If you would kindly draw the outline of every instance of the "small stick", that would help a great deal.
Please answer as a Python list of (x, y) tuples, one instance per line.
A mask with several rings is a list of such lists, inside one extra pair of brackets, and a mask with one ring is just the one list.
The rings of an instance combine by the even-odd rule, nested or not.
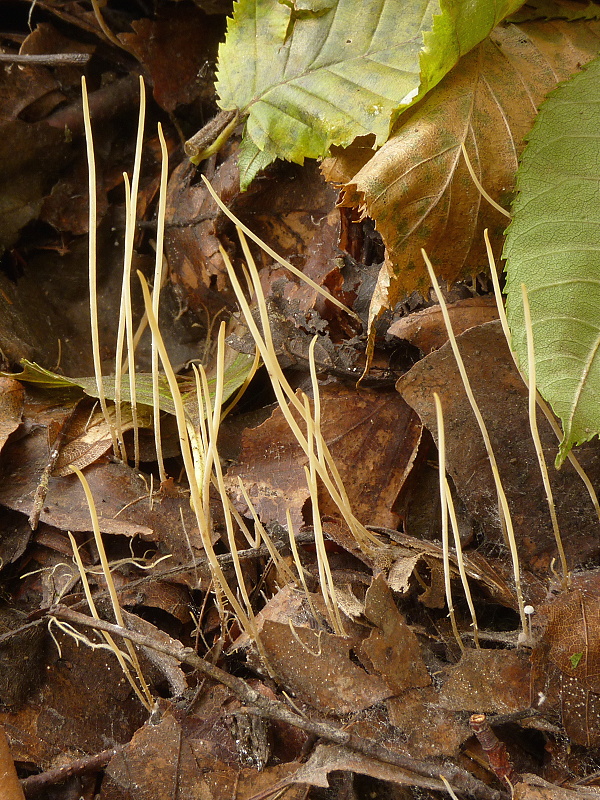
[(500, 780), (507, 784), (511, 790), (515, 784), (523, 780), (521, 775), (515, 771), (512, 765), (504, 743), (500, 741), (489, 724), (485, 714), (475, 714), (470, 717), (469, 723), (488, 759), (491, 768)]
[(21, 787), (26, 797), (32, 797), (48, 787), (58, 784), (75, 775), (98, 771), (106, 766), (115, 755), (125, 748), (125, 744), (74, 761), (64, 766), (33, 775), (21, 780)]
[(37, 529), (43, 505), (47, 495), (48, 489), (49, 479), (58, 459), (59, 454), (76, 411), (78, 405), (77, 403), (62, 424), (53, 444), (47, 461), (42, 472), (41, 477), (35, 492), (32, 508), (28, 521), (32, 531)]
[(22, 65), (34, 65), (55, 66), (75, 64), (86, 64), (91, 58), (90, 54), (84, 53), (65, 53), (43, 54), (18, 54), (0, 53), (0, 62), (7, 62)]
[(187, 156), (194, 159), (195, 164), (207, 158), (214, 152), (216, 152), (215, 145), (223, 144), (223, 134), (230, 135), (237, 124), (238, 120), (238, 110), (226, 110), (221, 111), (200, 130), (185, 142), (184, 148)]

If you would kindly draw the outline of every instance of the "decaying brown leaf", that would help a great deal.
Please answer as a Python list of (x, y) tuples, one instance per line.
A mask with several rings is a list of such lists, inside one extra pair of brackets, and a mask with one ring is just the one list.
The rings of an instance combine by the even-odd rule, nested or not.
[(24, 405), (24, 390), (22, 384), (10, 378), (4, 377), (0, 377), (0, 449), (3, 447), (9, 435), (15, 431), (20, 424)]
[(441, 780), (431, 779), (416, 775), (395, 766), (388, 765), (342, 747), (334, 745), (319, 744), (306, 764), (300, 767), (289, 781), (323, 787), (329, 787), (328, 775), (335, 771), (347, 771), (366, 775), (401, 786), (416, 786), (444, 791), (444, 785)]
[[(396, 337), (407, 340), (417, 347), (425, 354), (437, 349), (448, 341), (447, 331), (439, 305), (435, 305), (401, 318), (390, 326), (387, 333)], [(455, 336), (462, 333), (470, 328), (498, 318), (496, 303), (494, 297), (475, 297), (457, 301), (447, 306)]]
[(208, 66), (215, 58), (220, 26), (217, 21), (208, 19), (204, 14), (189, 6), (180, 7), (169, 4), (158, 12), (155, 19), (142, 18), (132, 22), (133, 33), (122, 33), (121, 39), (147, 69), (153, 84), (153, 97), (168, 112), (174, 111), (179, 104), (189, 104), (203, 96), (210, 101), (213, 93), (205, 74)]
[(587, 787), (581, 786), (561, 787), (544, 780), (538, 776), (534, 775), (523, 775), (524, 780), (516, 785), (514, 791), (514, 800), (597, 800), (600, 796), (600, 787), (589, 786)]
[(430, 685), (431, 679), (424, 663), (417, 638), (408, 626), (397, 608), (390, 590), (381, 574), (374, 579), (366, 594), (364, 616), (376, 626), (362, 643), (360, 650), (361, 657), (365, 658), (372, 671), (380, 675), (394, 693), (399, 694), (407, 689)]
[(555, 702), (558, 695), (563, 726), (572, 740), (586, 746), (597, 746), (600, 741), (600, 572), (596, 570), (572, 575), (571, 587), (557, 595), (549, 595), (546, 601), (537, 608), (534, 618), (535, 627), (543, 633), (533, 655), (538, 688), (541, 692), (537, 699), (542, 711)]
[[(475, 396), (487, 426), (512, 514), (522, 566), (546, 578), (556, 549), (549, 518), (547, 502), (531, 437), (527, 409), (527, 391), (515, 367), (499, 323), (492, 322), (466, 331), (457, 340)], [(490, 552), (504, 542), (498, 521), (496, 492), (486, 451), (462, 384), (451, 348), (446, 345), (423, 359), (398, 381), (397, 388), (405, 399), (419, 414), (425, 426), (437, 436), (433, 392), (437, 392), (441, 398), (446, 428), (446, 464), (454, 484), (468, 511), (481, 527), (486, 540), (481, 552)], [(558, 472), (552, 467), (557, 447), (556, 437), (545, 420), (541, 417), (538, 422), (546, 459), (550, 469), (554, 498), (568, 562), (573, 567), (596, 557), (599, 549), (597, 528), (598, 523), (585, 487), (568, 463)], [(593, 483), (600, 472), (600, 455), (594, 447), (581, 450), (581, 460)], [(531, 603), (540, 598), (539, 591), (532, 586)]]
[[(371, 309), (372, 316), (416, 289), (424, 290), (430, 285), (420, 250), (426, 248), (439, 277), (451, 283), (488, 267), (482, 232), (487, 227), (497, 255), (507, 220), (481, 197), (469, 174), (460, 146), (464, 144), (479, 181), (496, 202), (507, 209), (511, 201), (518, 158), (544, 95), (597, 54), (600, 22), (527, 22), (519, 26), (503, 24), (461, 60), (423, 102), (409, 111), (393, 137), (353, 176), (347, 175), (341, 204), (354, 207), (374, 220), (388, 251)], [(335, 179), (339, 179), (342, 154), (337, 154)]]
[(267, 621), (263, 625), (261, 641), (275, 674), (304, 701), (315, 707), (325, 708), (337, 714), (346, 714), (372, 706), (393, 693), (381, 678), (368, 674), (352, 661), (349, 654), (350, 644), (343, 637), (330, 634), (323, 630), (314, 631), (306, 627), (294, 627), (287, 624)]
[[(87, 468), (86, 474), (99, 511), (99, 523), (101, 532), (134, 536), (138, 535), (147, 540), (162, 541), (174, 558), (185, 564), (203, 552), (195, 517), (186, 498), (155, 497), (151, 503), (150, 487), (138, 472), (122, 463), (94, 463)], [(39, 428), (17, 442), (6, 445), (3, 454), (0, 502), (9, 508), (29, 514), (41, 473), (48, 459), (49, 449), (47, 431)], [(47, 496), (39, 520), (62, 530), (91, 531), (90, 513), (80, 484), (75, 475), (62, 477), (49, 477)], [(182, 534), (181, 514), (186, 527), (187, 537)]]
[[(420, 424), (404, 402), (398, 403), (390, 393), (372, 393), (341, 385), (330, 384), (321, 387), (322, 431), (350, 497), (353, 512), (364, 524), (378, 524), (393, 527), (399, 522), (393, 506), (400, 489), (410, 470), (421, 433)], [(295, 527), (304, 524), (302, 509), (309, 495), (304, 470), (307, 459), (277, 407), (268, 421), (255, 428), (244, 431), (239, 463), (230, 469), (227, 476), (228, 485), (242, 508), (246, 508), (239, 489), (238, 478), (242, 479), (250, 498), (263, 522), (275, 521), (286, 525), (286, 507), (290, 510)], [(336, 513), (336, 509), (322, 490), (319, 496), (321, 514)]]
[(509, 713), (522, 710), (530, 707), (530, 666), (528, 662), (528, 655), (512, 650), (502, 650), (466, 649), (462, 655), (459, 663), (448, 670), (449, 676), (445, 682), (440, 693), (440, 706), (458, 712), (471, 711), (481, 713)]

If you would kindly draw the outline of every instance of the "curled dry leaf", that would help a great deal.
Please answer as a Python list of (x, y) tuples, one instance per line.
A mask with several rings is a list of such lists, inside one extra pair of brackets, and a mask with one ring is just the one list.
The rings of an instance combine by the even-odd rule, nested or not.
[[(408, 340), (425, 354), (437, 349), (448, 341), (447, 331), (439, 305), (435, 305), (401, 318), (390, 326), (387, 333), (401, 339)], [(458, 301), (447, 306), (455, 336), (462, 333), (470, 328), (498, 318), (496, 303), (494, 297), (474, 297)]]

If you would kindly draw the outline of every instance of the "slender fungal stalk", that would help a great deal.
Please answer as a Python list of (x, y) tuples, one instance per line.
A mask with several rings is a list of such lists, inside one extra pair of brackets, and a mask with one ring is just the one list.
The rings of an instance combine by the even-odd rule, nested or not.
[(127, 344), (127, 353), (130, 393), (130, 401), (132, 409), (134, 440), (134, 455), (135, 467), (139, 469), (139, 430), (137, 414), (134, 333), (133, 318), (131, 300), (131, 267), (132, 263), (137, 214), (137, 201), (142, 157), (145, 116), (145, 86), (142, 76), (140, 76), (140, 103), (136, 144), (130, 194), (129, 212), (126, 221), (124, 257), (123, 286), (125, 294), (125, 305)]
[[(161, 124), (158, 123), (158, 133), (161, 150), (161, 173), (157, 219), (156, 254), (152, 298), (152, 306), (155, 318), (159, 320), (159, 311), (160, 295), (163, 278), (163, 265), (164, 257), (163, 253), (168, 169), (168, 153), (166, 143)], [(158, 352), (154, 335), (152, 335), (151, 367), (152, 373), (153, 408), (155, 445), (160, 479), (161, 483), (166, 480), (161, 438), (159, 386)]]
[(528, 361), (528, 405), (530, 428), (546, 495), (555, 539), (561, 563), (563, 589), (568, 588), (570, 581), (570, 575), (558, 522), (548, 471), (538, 430), (536, 414), (536, 369), (533, 332), (530, 309), (527, 291), (525, 284), (521, 284), (524, 319), (527, 343)]
[(511, 555), (519, 615), (523, 632), (527, 631), (527, 620), (524, 610), (524, 602), (521, 584), (520, 567), (515, 535), (507, 499), (502, 484), (495, 456), (488, 431), (474, 396), (468, 376), (455, 338), (446, 304), (430, 261), (424, 249), (421, 252), (425, 261), (432, 284), (439, 302), (449, 339), (467, 396), (481, 432), (489, 459), (498, 498), (499, 506), (506, 525), (507, 537)]
[[(150, 711), (153, 706), (141, 691), (133, 677), (125, 660), (131, 661), (130, 655), (122, 652), (111, 635), (103, 631), (101, 633), (107, 644), (109, 650), (115, 655), (124, 674), (141, 703)], [(93, 618), (100, 619), (92, 594), (86, 572), (75, 540), (70, 530), (68, 534), (73, 551), (74, 558), (78, 568), (85, 596)], [(63, 624), (57, 623), (62, 630), (68, 635), (72, 636), (74, 630), (69, 625), (63, 628)], [(76, 636), (76, 641), (80, 642), (80, 637)]]
[[(305, 416), (304, 406), (289, 385), (278, 362), (271, 335), (270, 324), (263, 291), (257, 269), (242, 231), (238, 231), (256, 298), (263, 331), (261, 335), (228, 256), (221, 247), (221, 253), (225, 262), (228, 274), (248, 327), (254, 339), (269, 374), (274, 392), (284, 416), (294, 435), (304, 452), (308, 456), (308, 443), (289, 407), (293, 406), (303, 420)], [(360, 547), (368, 554), (371, 542), (377, 541), (353, 515), (344, 488), (340, 491), (339, 487), (343, 485), (324, 439), (322, 445), (325, 462), (317, 461), (316, 467), (320, 477), (348, 525)], [(321, 430), (316, 430), (315, 435), (322, 438)], [(330, 475), (334, 476), (333, 482)]]
[(312, 614), (316, 621), (318, 618), (317, 613), (313, 603), (311, 595), (308, 590), (305, 577), (305, 571), (302, 565), (293, 528), (290, 510), (286, 507), (286, 519), (288, 532), (288, 536), (293, 557), (304, 592)]
[(304, 396), (306, 411), (307, 437), (309, 445), (308, 456), (309, 464), (304, 468), (311, 501), (311, 510), (316, 549), (320, 585), (325, 603), (329, 616), (329, 620), (335, 632), (339, 635), (345, 635), (337, 602), (335, 588), (327, 554), (319, 509), (318, 490), (316, 475), (316, 459), (313, 444), (315, 426), (310, 411), (308, 398)]
[(196, 477), (189, 436), (186, 416), (179, 387), (155, 316), (153, 312), (150, 294), (146, 281), (142, 273), (138, 271), (138, 276), (140, 280), (150, 327), (155, 337), (157, 347), (175, 407), (175, 414), (180, 445), (186, 473), (189, 483), (192, 503), (201, 537), (216, 588), (226, 596), (241, 626), (251, 635), (252, 625), (245, 611), (228, 584), (215, 554), (211, 538), (209, 501), (208, 492), (203, 496), (207, 499), (204, 503)]
[(438, 458), (439, 462), (438, 469), (441, 512), (442, 546), (444, 577), (445, 591), (448, 608), (448, 615), (450, 619), (452, 630), (461, 652), (465, 649), (457, 626), (452, 596), (450, 573), (449, 548), (448, 506), (445, 455), (445, 432), (442, 407), (439, 396), (435, 391), (433, 395), (435, 405), (438, 435)]
[(467, 152), (465, 145), (462, 142), (461, 149), (468, 171), (476, 187), (482, 196), (499, 212), (509, 219), (512, 219), (512, 215), (496, 202), (486, 191), (476, 175)]
[[(83, 488), (91, 518), (93, 533), (109, 595), (117, 624), (121, 627), (125, 627), (116, 589), (112, 576), (100, 530), (97, 513), (93, 497), (87, 480), (81, 471), (71, 464), (71, 469), (77, 476)], [(147, 685), (140, 667), (136, 651), (130, 641), (126, 640), (126, 646), (148, 704), (151, 708), (154, 701), (151, 693)]]
[(473, 636), (476, 649), (480, 649), (478, 621), (476, 615), (473, 599), (471, 593), (465, 566), (462, 547), (459, 530), (458, 522), (448, 480), (446, 478), (446, 498), (451, 525), (453, 531), (457, 562), (462, 584), (472, 620)]
[(111, 435), (114, 453), (118, 458), (119, 450), (115, 426), (111, 417), (108, 412), (103, 380), (99, 338), (97, 291), (97, 203), (95, 158), (88, 98), (85, 76), (82, 76), (82, 93), (83, 111), (88, 167), (89, 221), (89, 231), (88, 235), (89, 245), (89, 279), (91, 338), (94, 369), (97, 391), (101, 409)]

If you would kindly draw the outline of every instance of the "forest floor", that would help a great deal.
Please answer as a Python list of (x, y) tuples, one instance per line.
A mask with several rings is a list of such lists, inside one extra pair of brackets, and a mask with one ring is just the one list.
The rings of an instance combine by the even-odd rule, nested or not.
[[(600, 796), (600, 522), (588, 491), (570, 462), (555, 472), (556, 436), (545, 419), (538, 420), (570, 575), (563, 576), (531, 430), (526, 388), (514, 364), (484, 272), (444, 292), (459, 349), (491, 441), (514, 526), (520, 588), (515, 585), (515, 560), (498, 508), (498, 486), (434, 295), (413, 295), (378, 321), (374, 359), (364, 380), (367, 311), (384, 257), (384, 247), (370, 220), (338, 204), (340, 188), (326, 181), (318, 164), (276, 163), (241, 194), (237, 166), (239, 133), (198, 169), (185, 158), (182, 142), (215, 113), (214, 65), (228, 5), (160, 2), (152, 15), (132, 2), (133, 16), (109, 9), (106, 19), (119, 38), (110, 43), (87, 3), (37, 1), (28, 23), (29, 3), (11, 2), (0, 29), (3, 52), (86, 54), (87, 63), (0, 65), (0, 182), (6, 202), (0, 209), (0, 357), (0, 724), (11, 750), (0, 756), (19, 779), (11, 796), (121, 800), (305, 798), (423, 800), (441, 798), (575, 800)], [(251, 371), (257, 337), (248, 333), (265, 296), (258, 336), (271, 330), (271, 355), (283, 373), (260, 366), (235, 408), (214, 423), (213, 480), (194, 503), (172, 399), (161, 405), (163, 474), (152, 431), (150, 331), (143, 332), (137, 347), (139, 448), (136, 462), (131, 405), (121, 409), (127, 458), (115, 458), (111, 431), (94, 394), (88, 277), (88, 171), (81, 101), (81, 74), (87, 77), (96, 155), (99, 338), (103, 373), (114, 374), (120, 313), (126, 209), (123, 176), (133, 165), (141, 73), (149, 93), (131, 266), (152, 280), (161, 166), (157, 121), (164, 127), (169, 166), (165, 224), (166, 271), (158, 323), (172, 364), (180, 377), (189, 423), (202, 430), (192, 363), (206, 365), (208, 397), (214, 399), (219, 351), (224, 357), (224, 408)], [(245, 258), (233, 223), (214, 202), (199, 173), (241, 222), (353, 313), (329, 301), (252, 243), (256, 273), (249, 315), (242, 312), (218, 245), (223, 246), (242, 281)], [(597, 440), (576, 454), (594, 486), (600, 485), (600, 450)], [(142, 291), (131, 278), (134, 324), (144, 315)], [(441, 449), (434, 393), (444, 409), (445, 447)], [(440, 503), (440, 457), (448, 479), (446, 502)], [(450, 548), (441, 542), (450, 505)], [(226, 344), (216, 345), (222, 321)], [(286, 410), (276, 395), (283, 385)]]

